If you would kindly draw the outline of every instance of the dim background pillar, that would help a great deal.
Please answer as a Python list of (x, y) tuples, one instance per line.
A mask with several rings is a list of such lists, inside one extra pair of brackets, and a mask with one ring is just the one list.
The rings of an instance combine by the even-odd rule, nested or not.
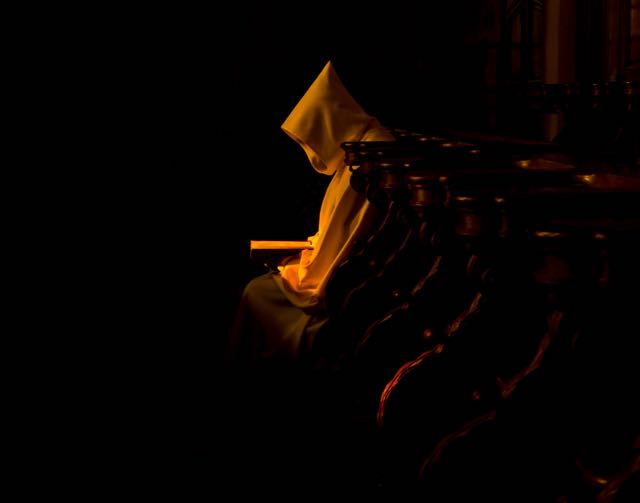
[[(544, 7), (544, 53), (543, 82), (549, 84), (574, 82), (575, 78), (575, 35), (576, 25), (575, 0), (546, 0)], [(543, 125), (544, 139), (551, 140), (560, 132), (564, 125), (564, 117), (561, 113), (545, 114)]]

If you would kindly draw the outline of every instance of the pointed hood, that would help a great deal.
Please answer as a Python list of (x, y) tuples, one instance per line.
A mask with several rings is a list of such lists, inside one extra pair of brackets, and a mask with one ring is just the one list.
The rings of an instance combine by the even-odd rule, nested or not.
[(377, 120), (366, 113), (343, 86), (330, 61), (329, 61), (281, 126), (284, 132), (300, 144), (306, 153), (313, 167), (320, 173), (331, 175), (344, 163), (344, 152), (340, 144), (345, 141), (359, 141), (370, 127), (380, 126)]

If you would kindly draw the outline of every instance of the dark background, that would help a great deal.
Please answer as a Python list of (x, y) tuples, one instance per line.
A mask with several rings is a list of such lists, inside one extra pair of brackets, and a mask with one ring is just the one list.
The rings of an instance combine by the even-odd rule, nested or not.
[[(243, 286), (252, 277), (265, 271), (249, 259), (249, 239), (302, 239), (315, 232), (316, 216), (327, 179), (313, 171), (301, 149), (279, 127), (329, 59), (357, 102), (387, 126), (419, 129), (432, 123), (454, 123), (476, 107), (472, 82), (482, 82), (481, 64), (464, 50), (462, 35), (469, 21), (453, 6), (401, 1), (383, 8), (372, 5), (314, 2), (286, 6), (269, 2), (227, 3), (218, 8), (171, 8), (109, 13), (108, 20), (85, 25), (82, 38), (69, 40), (69, 64), (82, 78), (71, 92), (80, 94), (79, 122), (81, 157), (86, 163), (81, 175), (84, 203), (96, 212), (72, 211), (91, 237), (91, 269), (97, 273), (82, 280), (95, 294), (78, 293), (81, 316), (82, 372), (72, 375), (73, 388), (81, 389), (83, 420), (72, 420), (72, 429), (82, 431), (79, 458), (93, 460), (81, 471), (116, 482), (138, 479), (142, 470), (157, 484), (160, 474), (183, 472), (200, 485), (208, 481), (228, 432), (221, 428), (220, 361), (229, 326)], [(462, 2), (472, 15), (474, 2)]]
[[(272, 3), (253, 2), (230, 5), (209, 13), (186, 9), (164, 12), (158, 20), (144, 19), (146, 29), (132, 32), (138, 39), (126, 56), (127, 67), (115, 67), (134, 88), (125, 87), (128, 119), (151, 145), (131, 174), (135, 180), (150, 185), (140, 201), (148, 200), (152, 224), (158, 224), (159, 251), (177, 254), (168, 258), (177, 281), (194, 282), (181, 290), (203, 304), (194, 316), (220, 305), (220, 301), (204, 300), (203, 291), (217, 295), (221, 280), (235, 286), (245, 280), (248, 239), (299, 239), (315, 231), (315, 216), (327, 179), (313, 172), (302, 150), (279, 129), (281, 124), (329, 59), (349, 90), (365, 109), (387, 126), (421, 130), (432, 126), (485, 127), (484, 55), (470, 48), (464, 34), (479, 22), (476, 2), (424, 6), (423, 2), (399, 1), (385, 8), (346, 2), (306, 2), (293, 7)], [(210, 319), (228, 314), (226, 305)]]
[[(36, 72), (35, 79), (24, 78), (28, 99), (39, 115), (21, 114), (48, 138), (38, 146), (46, 155), (42, 201), (53, 201), (38, 212), (37, 222), (50, 230), (41, 237), (47, 285), (36, 293), (52, 306), (43, 313), (46, 363), (64, 375), (63, 381), (45, 379), (40, 388), (54, 391), (52, 403), (43, 405), (38, 434), (54, 447), (38, 450), (56, 463), (60, 453), (72, 453), (75, 463), (58, 482), (87, 480), (99, 489), (120, 488), (128, 481), (149, 481), (143, 488), (194, 483), (211, 491), (221, 448), (230, 435), (223, 422), (221, 357), (235, 309), (245, 283), (265, 270), (249, 258), (250, 239), (302, 239), (316, 231), (316, 216), (328, 178), (314, 172), (302, 150), (279, 127), (329, 59), (354, 98), (385, 126), (420, 131), (448, 127), (516, 135), (513, 119), (529, 127), (531, 118), (509, 109), (504, 123), (497, 115), (496, 98), (500, 86), (513, 77), (528, 79), (497, 56), (510, 55), (514, 46), (500, 42), (502, 0), (432, 2), (399, 0), (383, 5), (359, 2), (225, 2), (204, 6), (162, 6), (55, 10), (29, 14), (27, 25), (37, 17), (46, 35), (30, 43), (27, 29), (14, 42), (18, 45), (34, 44), (33, 57), (24, 58), (21, 65)], [(575, 37), (581, 56), (575, 59), (576, 77), (588, 81), (604, 75), (604, 53), (590, 50), (605, 40), (598, 8), (614, 2), (593, 0), (574, 7), (586, 29), (559, 30)], [(192, 474), (191, 479), (173, 478), (177, 472)]]
[[(362, 4), (311, 2), (289, 6), (266, 2), (227, 3), (218, 8), (170, 8), (111, 13), (96, 35), (90, 23), (83, 34), (90, 42), (70, 64), (81, 64), (92, 127), (85, 146), (96, 169), (91, 174), (93, 191), (86, 194), (87, 201), (98, 209), (98, 217), (88, 225), (96, 231), (100, 270), (97, 282), (99, 301), (91, 302), (92, 324), (100, 334), (99, 353), (113, 357), (99, 375), (112, 407), (100, 405), (98, 413), (111, 417), (97, 449), (113, 450), (114, 444), (129, 458), (209, 459), (221, 434), (215, 427), (220, 360), (232, 316), (244, 283), (264, 270), (248, 258), (249, 239), (302, 239), (315, 232), (316, 216), (327, 179), (313, 171), (302, 150), (279, 127), (329, 59), (355, 99), (386, 126), (420, 130), (433, 124), (474, 127), (482, 122), (483, 55), (465, 48), (464, 34), (477, 20), (476, 2), (432, 3), (401, 1), (383, 7)], [(83, 39), (70, 42), (77, 52)]]
[[(291, 6), (265, 2), (218, 3), (216, 7), (165, 7), (93, 13), (58, 47), (45, 49), (57, 58), (56, 71), (75, 77), (61, 86), (74, 103), (74, 156), (81, 161), (80, 175), (71, 177), (83, 204), (68, 211), (81, 227), (82, 252), (73, 256), (83, 264), (79, 288), (69, 309), (82, 343), (73, 347), (82, 370), (70, 376), (71, 388), (80, 390), (82, 413), (69, 424), (81, 438), (79, 461), (91, 459), (81, 472), (118, 482), (137, 479), (145, 471), (156, 484), (161, 474), (185, 471), (200, 484), (206, 484), (229, 432), (219, 426), (222, 411), (221, 356), (239, 296), (247, 281), (265, 270), (249, 259), (249, 239), (302, 239), (315, 232), (316, 216), (328, 179), (314, 172), (301, 149), (279, 127), (329, 59), (355, 99), (386, 126), (422, 131), (434, 125), (484, 129), (487, 123), (484, 77), (485, 52), (478, 50), (477, 27), (491, 22), (491, 12), (470, 1), (440, 4), (401, 0), (385, 6), (343, 2), (308, 2)], [(69, 113), (66, 103), (56, 104), (57, 113)]]
[[(329, 59), (349, 90), (369, 113), (379, 118), (384, 125), (419, 130), (433, 124), (471, 127), (481, 120), (483, 63), (473, 51), (465, 51), (464, 33), (474, 22), (474, 1), (443, 5), (403, 1), (382, 7), (361, 4), (313, 2), (289, 6), (272, 3), (241, 4), (207, 16), (195, 11), (168, 17), (156, 40), (149, 40), (152, 68), (140, 76), (148, 89), (140, 89), (140, 97), (157, 115), (162, 157), (151, 178), (159, 184), (158, 191), (149, 194), (159, 260), (151, 276), (164, 296), (156, 321), (162, 320), (163, 338), (178, 376), (165, 374), (189, 417), (190, 431), (184, 431), (189, 449), (206, 445), (216, 367), (227, 326), (243, 284), (262, 270), (248, 259), (249, 239), (302, 239), (315, 232), (316, 215), (327, 179), (312, 170), (302, 150), (279, 129), (281, 124)], [(154, 255), (143, 260), (142, 268), (154, 263)]]
[[(33, 425), (28, 434), (43, 441), (30, 455), (51, 470), (65, 454), (74, 460), (55, 481), (67, 488), (88, 481), (92, 491), (119, 491), (132, 480), (143, 495), (153, 488), (204, 486), (211, 496), (215, 491), (218, 460), (231, 432), (219, 420), (226, 414), (220, 361), (231, 321), (244, 284), (265, 269), (249, 259), (249, 239), (303, 239), (313, 232), (326, 178), (312, 170), (302, 150), (279, 127), (329, 59), (355, 99), (386, 126), (422, 131), (446, 127), (515, 134), (513, 119), (528, 127), (530, 118), (507, 108), (506, 121), (500, 122), (496, 100), (500, 85), (512, 78), (528, 79), (539, 75), (517, 73), (517, 65), (511, 66), (514, 45), (501, 44), (500, 10), (509, 3), (501, 0), (431, 2), (399, 0), (381, 6), (370, 2), (221, 2), (205, 6), (50, 7), (27, 13), (11, 46), (30, 49), (17, 75), (26, 93), (16, 131), (26, 123), (45, 138), (26, 137), (28, 154), (36, 150), (44, 154), (38, 211), (25, 207), (46, 232), (25, 225), (27, 233), (39, 235), (34, 260), (28, 264), (39, 281), (25, 284), (48, 306), (27, 318), (43, 322), (45, 374), (35, 387), (51, 397), (39, 402)], [(592, 0), (577, 3), (566, 18), (579, 24), (566, 36), (576, 38), (576, 58), (566, 49), (578, 80), (590, 81), (623, 75), (617, 53), (605, 43), (604, 23), (595, 13), (619, 2)], [(36, 171), (28, 171), (27, 191), (32, 195)]]

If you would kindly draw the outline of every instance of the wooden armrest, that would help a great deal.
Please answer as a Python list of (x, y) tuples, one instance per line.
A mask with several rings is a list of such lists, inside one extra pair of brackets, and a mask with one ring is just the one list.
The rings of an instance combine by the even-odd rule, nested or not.
[(252, 259), (259, 260), (263, 262), (270, 262), (297, 254), (303, 250), (310, 250), (314, 248), (308, 240), (281, 241), (255, 240), (250, 240), (250, 256)]

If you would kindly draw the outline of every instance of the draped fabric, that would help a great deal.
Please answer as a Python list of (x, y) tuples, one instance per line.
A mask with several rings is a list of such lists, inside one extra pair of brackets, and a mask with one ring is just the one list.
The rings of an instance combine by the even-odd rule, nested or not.
[(340, 146), (343, 141), (393, 140), (391, 134), (383, 128), (377, 120), (366, 113), (347, 91), (329, 61), (322, 71), (282, 125), (282, 129), (303, 147), (313, 168), (324, 174), (333, 176), (324, 196), (320, 211), (318, 232), (309, 238), (314, 249), (302, 251), (299, 263), (288, 264), (281, 271), (281, 276), (275, 278), (278, 284), (291, 302), (298, 307), (307, 308), (322, 302), (325, 286), (333, 271), (348, 255), (352, 245), (361, 235), (366, 234), (371, 223), (372, 209), (365, 197), (350, 188), (350, 172), (344, 163), (344, 152)]
[(314, 169), (320, 173), (332, 177), (324, 196), (320, 211), (317, 233), (309, 238), (314, 249), (302, 251), (298, 260), (290, 261), (276, 273), (269, 273), (252, 280), (245, 287), (236, 316), (227, 356), (231, 362), (271, 359), (295, 360), (301, 349), (303, 334), (314, 331), (322, 325), (321, 309), (325, 287), (334, 269), (348, 257), (353, 245), (367, 234), (373, 221), (373, 209), (364, 195), (353, 190), (350, 185), (351, 173), (345, 163), (341, 142), (348, 141), (393, 140), (393, 136), (373, 117), (365, 112), (344, 87), (329, 61), (281, 126), (284, 132), (301, 145)]

